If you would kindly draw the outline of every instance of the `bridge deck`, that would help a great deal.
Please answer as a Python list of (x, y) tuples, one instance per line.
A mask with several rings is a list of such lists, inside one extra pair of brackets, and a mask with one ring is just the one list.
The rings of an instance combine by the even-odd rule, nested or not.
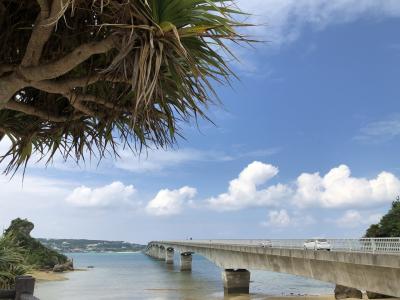
[[(149, 243), (148, 250), (154, 247), (173, 248), (182, 253), (189, 252), (198, 253), (213, 262), (222, 269), (234, 269), (265, 270), (298, 275), (378, 293), (400, 297), (400, 257), (399, 238), (393, 239), (328, 240), (332, 247), (332, 251), (304, 250), (304, 240), (192, 240), (156, 241)], [(271, 247), (265, 247), (266, 241), (270, 242)]]

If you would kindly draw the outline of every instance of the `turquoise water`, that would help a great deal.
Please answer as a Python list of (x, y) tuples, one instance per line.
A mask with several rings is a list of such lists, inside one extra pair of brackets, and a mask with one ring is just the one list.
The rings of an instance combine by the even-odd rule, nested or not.
[[(66, 274), (68, 280), (56, 282), (42, 282), (37, 284), (35, 295), (42, 300), (105, 300), (146, 299), (155, 300), (224, 299), (220, 269), (201, 256), (193, 255), (193, 272), (180, 272), (178, 263), (173, 266), (167, 265), (161, 261), (157, 261), (141, 253), (81, 253), (79, 254), (68, 254), (74, 261), (76, 268), (85, 268), (91, 265), (95, 268), (84, 271), (77, 271)], [(333, 292), (333, 285), (296, 276), (262, 271), (251, 271), (251, 294), (248, 299), (263, 299), (268, 296), (277, 295), (306, 295), (329, 294)], [(175, 262), (180, 262), (179, 258), (175, 256)]]

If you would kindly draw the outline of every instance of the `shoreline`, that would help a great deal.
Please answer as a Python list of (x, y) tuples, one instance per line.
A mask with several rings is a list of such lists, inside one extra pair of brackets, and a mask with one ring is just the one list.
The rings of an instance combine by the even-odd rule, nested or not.
[(35, 270), (27, 274), (35, 278), (37, 282), (41, 282), (60, 281), (64, 281), (69, 279), (65, 277), (66, 272), (60, 273), (56, 273), (52, 271), (43, 271)]
[(69, 280), (66, 276), (66, 274), (73, 272), (80, 271), (87, 271), (87, 269), (75, 269), (71, 271), (59, 272), (47, 271), (35, 270), (27, 274), (33, 277), (38, 281), (36, 282), (45, 282), (60, 281), (64, 281)]

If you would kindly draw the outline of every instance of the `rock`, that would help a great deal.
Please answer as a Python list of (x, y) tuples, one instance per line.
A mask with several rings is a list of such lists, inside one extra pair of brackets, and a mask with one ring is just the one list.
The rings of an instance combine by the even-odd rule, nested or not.
[(4, 235), (9, 236), (14, 242), (17, 246), (24, 248), (27, 252), (26, 261), (28, 265), (32, 265), (39, 269), (46, 270), (52, 270), (54, 266), (58, 264), (64, 264), (69, 260), (66, 256), (44, 246), (37, 240), (30, 236), (30, 234), (34, 227), (34, 224), (26, 219), (17, 218), (12, 221), (10, 226), (5, 230)]
[(53, 272), (61, 272), (70, 271), (74, 270), (73, 266), (73, 262), (74, 261), (70, 260), (63, 264), (56, 264), (53, 268)]
[(18, 218), (13, 220), (12, 220), (11, 224), (7, 230), (6, 228), (5, 234), (8, 234), (12, 232), (16, 233), (20, 233), (24, 236), (30, 237), (30, 233), (34, 228), (34, 224), (26, 219), (22, 219)]
[(360, 290), (353, 288), (340, 285), (336, 285), (334, 292), (335, 294), (335, 299), (340, 299), (353, 298), (362, 299), (362, 293)]
[(64, 265), (66, 266), (67, 270), (71, 271), (74, 270), (73, 262), (72, 260), (68, 260)]
[(395, 298), (391, 296), (390, 296), (377, 293), (368, 291), (366, 292), (368, 299), (376, 299), (391, 298)]
[(53, 268), (53, 272), (61, 273), (62, 272), (66, 271), (66, 269), (64, 265), (65, 264), (56, 264)]

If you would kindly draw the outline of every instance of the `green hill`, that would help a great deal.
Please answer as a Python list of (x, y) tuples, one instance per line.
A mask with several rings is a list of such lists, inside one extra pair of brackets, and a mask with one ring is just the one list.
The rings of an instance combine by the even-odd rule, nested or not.
[(8, 229), (5, 230), (4, 235), (12, 239), (14, 243), (25, 250), (26, 260), (27, 263), (35, 268), (42, 269), (51, 269), (57, 264), (64, 264), (69, 260), (66, 256), (46, 247), (36, 239), (30, 236), (30, 234), (34, 227), (33, 223), (25, 219), (17, 218), (11, 222), (11, 224)]
[(122, 241), (111, 241), (99, 240), (77, 239), (44, 239), (40, 238), (39, 241), (44, 245), (49, 248), (66, 253), (69, 252), (128, 252), (139, 251), (144, 250), (145, 246), (138, 244), (131, 243)]

